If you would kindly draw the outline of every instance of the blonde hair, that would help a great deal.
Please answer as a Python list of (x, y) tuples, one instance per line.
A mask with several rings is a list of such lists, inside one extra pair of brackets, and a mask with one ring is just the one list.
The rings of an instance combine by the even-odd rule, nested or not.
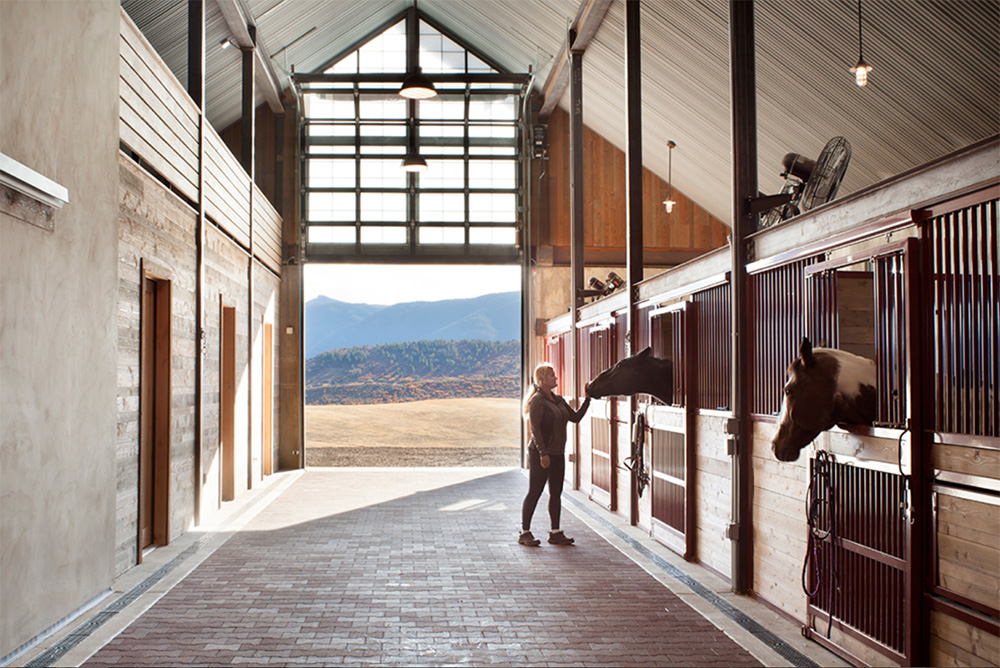
[(536, 366), (533, 373), (533, 383), (524, 400), (522, 409), (525, 416), (528, 414), (530, 401), (539, 390), (539, 386), (549, 371), (555, 372), (555, 368), (551, 363), (543, 362)]

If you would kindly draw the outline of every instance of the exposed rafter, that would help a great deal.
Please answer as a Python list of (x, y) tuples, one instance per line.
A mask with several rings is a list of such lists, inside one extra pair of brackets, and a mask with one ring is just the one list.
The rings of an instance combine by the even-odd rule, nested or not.
[(277, 114), (284, 114), (282, 103), (282, 89), (279, 82), (278, 76), (273, 67), (270, 56), (262, 41), (259, 32), (255, 36), (251, 35), (250, 26), (254, 24), (247, 9), (242, 0), (217, 0), (218, 5), (238, 47), (242, 49), (253, 47), (256, 61), (256, 83), (260, 88), (271, 110)]
[(571, 42), (567, 41), (550, 71), (542, 90), (543, 101), (539, 114), (540, 121), (547, 121), (570, 84), (570, 52), (582, 52), (586, 50), (602, 22), (613, 0), (583, 0), (575, 18), (570, 27), (570, 33), (573, 37)]

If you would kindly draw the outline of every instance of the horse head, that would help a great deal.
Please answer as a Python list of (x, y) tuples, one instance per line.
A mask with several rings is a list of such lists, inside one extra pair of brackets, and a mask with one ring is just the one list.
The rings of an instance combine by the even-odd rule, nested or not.
[(772, 441), (772, 450), (777, 460), (792, 461), (797, 459), (801, 450), (810, 443), (822, 432), (838, 424), (871, 424), (875, 417), (875, 364), (871, 360), (836, 349), (814, 348), (807, 338), (802, 339), (798, 357), (787, 368), (787, 380), (783, 389), (783, 397), (778, 429)]
[(670, 405), (673, 401), (673, 386), (672, 363), (668, 360), (652, 357), (651, 348), (648, 347), (634, 355), (621, 359), (617, 363), (594, 378), (589, 385), (589, 395), (595, 398), (617, 395), (632, 395), (640, 393), (648, 393)]

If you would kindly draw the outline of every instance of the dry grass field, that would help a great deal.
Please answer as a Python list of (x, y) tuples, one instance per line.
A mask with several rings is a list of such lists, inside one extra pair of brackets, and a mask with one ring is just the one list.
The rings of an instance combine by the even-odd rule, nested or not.
[(306, 466), (518, 466), (520, 457), (520, 436), (519, 401), (515, 399), (483, 398), (461, 398), (372, 405), (306, 405)]

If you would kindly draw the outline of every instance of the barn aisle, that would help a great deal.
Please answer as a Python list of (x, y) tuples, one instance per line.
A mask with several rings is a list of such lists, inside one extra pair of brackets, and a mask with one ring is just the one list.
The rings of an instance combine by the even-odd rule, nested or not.
[[(844, 665), (840, 660), (800, 638), (796, 627), (749, 600), (727, 595), (724, 583), (668, 553), (573, 492), (565, 494), (563, 527), (577, 545), (528, 548), (515, 544), (519, 510), (527, 479), (521, 470), (496, 468), (356, 469), (314, 468), (275, 476), (228, 523), (157, 553), (136, 570), (162, 579), (136, 594), (142, 583), (133, 581), (90, 613), (63, 640), (87, 636), (61, 654), (55, 641), (27, 665), (149, 666), (164, 665), (574, 665), (663, 666)], [(536, 534), (544, 534), (547, 522), (544, 494), (535, 519)]]

